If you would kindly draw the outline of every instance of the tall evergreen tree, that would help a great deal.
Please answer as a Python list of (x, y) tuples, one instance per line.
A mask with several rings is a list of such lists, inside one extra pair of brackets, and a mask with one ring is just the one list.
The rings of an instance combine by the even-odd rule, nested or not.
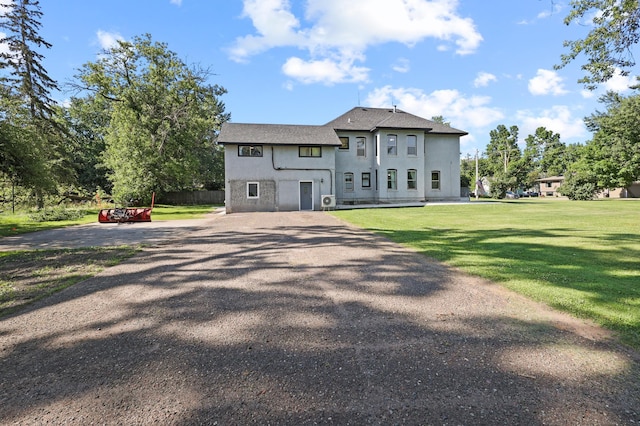
[(13, 181), (33, 190), (39, 207), (44, 207), (44, 193), (55, 193), (59, 184), (72, 181), (73, 177), (64, 156), (65, 144), (64, 129), (54, 117), (55, 102), (51, 96), (51, 92), (57, 90), (57, 84), (48, 74), (43, 64), (44, 56), (40, 51), (52, 47), (39, 34), (42, 14), (38, 0), (15, 0), (0, 3), (0, 29), (6, 34), (0, 41), (6, 47), (6, 51), (0, 54), (0, 101), (3, 113), (3, 125), (12, 132), (5, 133), (12, 138), (14, 166), (4, 171)]
[(8, 51), (0, 54), (0, 68), (9, 69), (9, 75), (2, 77), (3, 83), (11, 89), (11, 94), (17, 97), (26, 99), (29, 112), (34, 119), (50, 118), (52, 114), (52, 107), (55, 103), (51, 97), (51, 91), (58, 89), (57, 83), (50, 77), (42, 64), (44, 55), (37, 51), (38, 48), (50, 48), (51, 44), (44, 40), (39, 34), (42, 14), (39, 4), (39, 0), (15, 0), (9, 3), (0, 3), (0, 9), (4, 11), (3, 18), (0, 22), (0, 29), (6, 30), (6, 36), (0, 39), (0, 43), (7, 46)]

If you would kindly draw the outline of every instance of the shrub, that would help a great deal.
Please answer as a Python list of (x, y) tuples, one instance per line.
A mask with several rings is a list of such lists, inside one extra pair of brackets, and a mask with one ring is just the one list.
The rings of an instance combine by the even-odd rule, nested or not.
[(74, 209), (70, 209), (62, 207), (55, 207), (47, 209), (43, 209), (37, 212), (30, 214), (29, 217), (32, 220), (36, 222), (62, 221), (69, 220), (74, 220), (82, 218), (85, 214), (85, 210)]

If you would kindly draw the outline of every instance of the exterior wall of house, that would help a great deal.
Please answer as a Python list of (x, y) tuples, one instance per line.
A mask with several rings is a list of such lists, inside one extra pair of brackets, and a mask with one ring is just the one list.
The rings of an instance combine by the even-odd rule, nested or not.
[[(336, 175), (335, 192), (336, 198), (339, 204), (353, 204), (376, 203), (378, 197), (376, 187), (376, 161), (374, 138), (370, 132), (338, 132), (338, 136), (344, 138), (349, 138), (349, 145), (348, 149), (337, 148), (335, 153), (336, 165)], [(364, 155), (358, 155), (358, 147), (357, 142), (359, 138), (364, 138)], [(346, 180), (350, 173), (351, 180)], [(366, 179), (368, 175), (368, 187)]]
[[(349, 137), (349, 149), (336, 149), (336, 197), (339, 204), (387, 203), (418, 202), (428, 200), (460, 200), (460, 144), (458, 135), (433, 135), (409, 130), (385, 129), (374, 133), (366, 132), (338, 132), (338, 137)], [(356, 142), (358, 138), (365, 138), (365, 156), (358, 156)], [(415, 137), (416, 145), (415, 153), (410, 153), (408, 147), (408, 137)], [(396, 135), (395, 154), (389, 150), (389, 135)], [(363, 186), (363, 172), (369, 175), (369, 187)], [(409, 170), (415, 175), (415, 185), (409, 185)], [(437, 172), (439, 180), (435, 185), (432, 181), (432, 172)], [(389, 173), (395, 173), (395, 182), (389, 182)]]
[(633, 182), (629, 187), (625, 188), (618, 188), (607, 190), (602, 191), (597, 194), (597, 198), (640, 198), (640, 182)]
[[(300, 211), (300, 182), (311, 182), (312, 188), (313, 210), (321, 210), (321, 196), (334, 193), (335, 184), (334, 180), (335, 148), (331, 146), (323, 146), (321, 149), (322, 157), (299, 157), (298, 146), (275, 146), (263, 145), (262, 157), (238, 156), (238, 145), (229, 144), (225, 146), (225, 205), (228, 213), (255, 211)], [(249, 191), (257, 189), (257, 194)]]
[[(449, 135), (427, 134), (425, 137), (425, 198), (428, 200), (453, 200), (457, 201), (461, 199), (460, 190), (460, 145), (459, 136), (455, 135)], [(438, 173), (440, 181), (436, 183), (432, 178), (434, 173)]]
[(556, 178), (549, 178), (538, 180), (540, 189), (539, 193), (541, 197), (560, 197), (561, 195), (557, 191), (564, 181), (564, 178), (560, 177)]
[(640, 198), (640, 180), (639, 182), (635, 182), (631, 185), (623, 192), (624, 198)]
[[(424, 132), (420, 132), (408, 130), (385, 130), (377, 131), (375, 135), (377, 146), (377, 162), (379, 181), (379, 202), (386, 203), (417, 202), (425, 200), (424, 193), (425, 178), (424, 169), (425, 150), (424, 145), (425, 137)], [(415, 137), (417, 143), (415, 154), (408, 154), (408, 137)], [(415, 171), (415, 188), (409, 187), (408, 170)], [(395, 154), (390, 150), (389, 139), (390, 135), (395, 136), (396, 144)], [(394, 172), (396, 179), (389, 179)]]

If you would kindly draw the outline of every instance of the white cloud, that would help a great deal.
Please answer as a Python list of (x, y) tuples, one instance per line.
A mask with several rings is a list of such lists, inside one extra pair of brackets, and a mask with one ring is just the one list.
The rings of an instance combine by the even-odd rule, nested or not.
[(177, 5), (177, 6), (181, 6), (182, 4), (182, 0), (170, 0), (170, 4)]
[(538, 69), (536, 76), (529, 81), (528, 87), (531, 94), (536, 95), (546, 95), (551, 94), (556, 96), (565, 94), (569, 92), (564, 88), (563, 79), (554, 71), (542, 69)]
[(401, 109), (425, 118), (441, 115), (455, 127), (464, 130), (470, 131), (470, 128), (483, 128), (503, 118), (503, 113), (496, 108), (489, 107), (492, 98), (485, 96), (474, 96), (468, 97), (456, 90), (438, 90), (428, 94), (419, 89), (413, 88), (393, 88), (389, 85), (372, 91), (365, 100), (365, 105), (373, 107), (388, 107), (395, 104)]
[(96, 34), (97, 36), (99, 45), (104, 49), (107, 50), (116, 46), (118, 41), (122, 41), (125, 39), (118, 33), (107, 32), (102, 30), (98, 30)]
[[(0, 0), (0, 6), (7, 6), (12, 4), (15, 2), (12, 0)], [(3, 7), (0, 7), (0, 16), (4, 16), (5, 15), (7, 11), (8, 10)]]
[(562, 140), (573, 139), (586, 139), (588, 136), (588, 132), (581, 117), (575, 117), (569, 107), (564, 105), (558, 105), (537, 113), (527, 110), (521, 110), (517, 112), (517, 119), (521, 124), (519, 125), (520, 135), (523, 138), (530, 134), (534, 134), (537, 127), (544, 127), (557, 133), (560, 134)]
[(620, 74), (620, 70), (616, 70), (616, 71), (613, 77), (603, 84), (603, 88), (608, 91), (612, 91), (622, 93), (630, 90), (630, 86), (637, 84), (636, 78), (632, 76), (624, 76)]
[(562, 10), (564, 6), (560, 3), (553, 3), (553, 9), (546, 9), (540, 12), (536, 16), (536, 18), (531, 20), (523, 19), (516, 24), (520, 25), (531, 25), (536, 23), (537, 21), (546, 19), (551, 17), (551, 16), (559, 14)]
[(491, 82), (496, 82), (498, 78), (494, 75), (490, 73), (484, 72), (479, 72), (475, 80), (474, 81), (474, 87), (478, 88), (479, 87), (486, 87)]
[[(459, 16), (457, 12), (458, 0), (349, 0), (309, 0), (303, 4), (304, 16), (295, 16), (289, 0), (244, 0), (243, 18), (250, 18), (257, 32), (236, 39), (229, 51), (231, 59), (240, 62), (246, 61), (252, 56), (273, 48), (282, 47), (295, 47), (309, 52), (309, 58), (301, 61), (310, 64), (327, 64), (327, 58), (334, 64), (349, 63), (355, 58), (364, 62), (367, 47), (392, 42), (412, 46), (428, 38), (434, 38), (443, 42), (438, 48), (454, 46), (457, 53), (461, 55), (473, 53), (483, 39), (471, 19)], [(334, 81), (335, 67), (326, 67), (328, 81)]]
[(338, 61), (328, 58), (321, 60), (315, 60), (305, 61), (297, 57), (293, 57), (288, 59), (282, 68), (284, 74), (305, 84), (320, 83), (331, 85), (338, 83), (353, 82), (367, 82), (368, 68), (354, 66), (353, 61), (349, 60)]
[(392, 67), (393, 70), (399, 73), (406, 73), (410, 71), (410, 62), (408, 59), (404, 58), (399, 58), (396, 62)]
[(564, 8), (564, 4), (561, 2), (552, 2), (552, 6), (553, 6), (551, 10), (548, 9), (544, 10), (537, 15), (537, 19), (545, 19), (557, 14), (561, 13)]
[(580, 91), (581, 96), (585, 99), (590, 99), (594, 97), (595, 95), (595, 93), (594, 92), (589, 90), (584, 89)]
[(545, 10), (541, 12), (537, 15), (538, 20), (539, 19), (544, 19), (550, 17), (552, 14), (553, 13), (549, 10)]

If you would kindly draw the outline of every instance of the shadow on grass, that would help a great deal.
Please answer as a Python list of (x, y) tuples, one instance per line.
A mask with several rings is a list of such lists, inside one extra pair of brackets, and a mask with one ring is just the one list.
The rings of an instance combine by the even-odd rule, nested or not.
[[(620, 333), (622, 341), (640, 349), (640, 262), (640, 251), (624, 244), (637, 242), (635, 238), (623, 233), (599, 233), (596, 237), (581, 236), (586, 239), (594, 239), (594, 247), (559, 246), (554, 240), (577, 232), (571, 229), (523, 230), (506, 228), (495, 230), (463, 230), (439, 228), (435, 229), (403, 230), (371, 229), (376, 233), (415, 249), (423, 255), (443, 261), (476, 275), (495, 281), (504, 283), (508, 287), (542, 302), (581, 317), (592, 319), (610, 329)], [(555, 287), (557, 291), (548, 291), (547, 287)]]

